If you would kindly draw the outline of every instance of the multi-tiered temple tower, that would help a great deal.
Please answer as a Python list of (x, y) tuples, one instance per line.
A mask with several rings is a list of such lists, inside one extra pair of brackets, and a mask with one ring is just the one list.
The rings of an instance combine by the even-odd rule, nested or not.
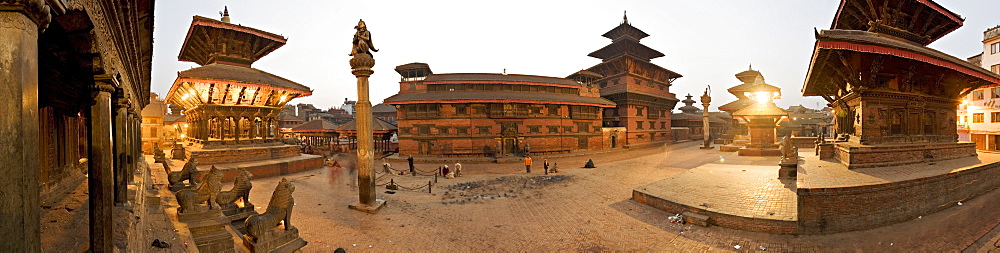
[(650, 62), (651, 59), (662, 57), (663, 53), (642, 44), (638, 41), (650, 35), (630, 25), (626, 16), (620, 25), (601, 36), (614, 40), (611, 44), (589, 54), (588, 56), (602, 59), (602, 63), (591, 67), (586, 70), (599, 74), (600, 78), (593, 82), (599, 85), (601, 96), (616, 103), (618, 107), (605, 110), (603, 122), (604, 127), (624, 127), (628, 130), (625, 144), (630, 146), (662, 144), (672, 140), (670, 119), (672, 110), (678, 101), (674, 94), (668, 91), (674, 80), (683, 76)]

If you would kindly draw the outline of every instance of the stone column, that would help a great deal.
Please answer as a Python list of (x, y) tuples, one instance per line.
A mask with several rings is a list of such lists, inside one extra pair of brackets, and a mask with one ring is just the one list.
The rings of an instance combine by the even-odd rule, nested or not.
[[(129, 104), (127, 99), (123, 97), (118, 97), (113, 100), (112, 108), (113, 122), (113, 156), (115, 167), (113, 171), (115, 182), (123, 182), (125, 179), (125, 174), (128, 169), (126, 159), (128, 153), (127, 132), (130, 123), (129, 110)], [(125, 184), (114, 184), (114, 203), (119, 204), (124, 203), (126, 199), (125, 195), (127, 191)]]
[(113, 173), (114, 169), (111, 103), (111, 94), (115, 91), (113, 75), (99, 75), (94, 77), (94, 83), (91, 88), (93, 101), (88, 114), (90, 147), (88, 175), (90, 213), (90, 237), (91, 249), (95, 252), (111, 252), (113, 247), (112, 242), (112, 226), (114, 187)]
[(139, 109), (130, 111), (131, 121), (131, 130), (128, 135), (131, 145), (131, 154), (128, 158), (129, 167), (127, 166), (128, 169), (125, 174), (125, 181), (122, 181), (123, 184), (127, 184), (134, 183), (133, 177), (138, 168), (139, 161), (143, 159), (142, 144), (142, 133), (141, 129), (142, 118)]
[(356, 130), (358, 137), (357, 160), (358, 158), (358, 171), (359, 203), (352, 204), (349, 208), (374, 214), (385, 204), (384, 200), (376, 199), (375, 181), (373, 165), (374, 163), (374, 154), (373, 147), (371, 102), (369, 100), (369, 83), (368, 79), (373, 72), (370, 68), (374, 66), (375, 62), (371, 55), (367, 54), (357, 53), (350, 61), (352, 72), (357, 78), (358, 100), (355, 106), (356, 112)]
[(0, 63), (0, 90), (4, 91), (0, 95), (0, 131), (0, 160), (4, 162), (0, 169), (0, 225), (0, 249), (12, 252), (40, 252), (39, 148), (38, 91), (38, 38), (40, 31), (46, 27), (50, 19), (48, 7), (41, 0), (29, 1), (0, 1)]

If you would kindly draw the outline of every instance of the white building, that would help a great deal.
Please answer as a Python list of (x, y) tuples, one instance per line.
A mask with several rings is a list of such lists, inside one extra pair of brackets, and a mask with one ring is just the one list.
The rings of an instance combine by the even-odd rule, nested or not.
[[(977, 143), (977, 149), (986, 150), (1000, 150), (1000, 85), (994, 84), (981, 87), (969, 93), (959, 106), (956, 120), (958, 125), (958, 137), (960, 141), (972, 141)], [(1000, 25), (989, 29), (984, 32), (983, 53), (969, 58), (969, 61), (995, 73), (1000, 73)]]
[(345, 100), (343, 104), (340, 109), (347, 111), (350, 115), (355, 115), (355, 107), (356, 101), (352, 101), (347, 99), (349, 98), (345, 98)]

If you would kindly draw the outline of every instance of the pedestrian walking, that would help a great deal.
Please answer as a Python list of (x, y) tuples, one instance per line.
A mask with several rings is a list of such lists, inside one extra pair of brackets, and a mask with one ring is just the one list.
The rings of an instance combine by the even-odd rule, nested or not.
[(552, 168), (552, 173), (558, 173), (557, 167), (558, 163), (553, 163)]
[(530, 156), (526, 156), (524, 159), (524, 164), (526, 168), (526, 173), (530, 173), (531, 171), (532, 159)]
[(549, 164), (546, 158), (545, 160), (544, 158), (543, 163), (544, 174), (547, 175), (548, 175), (549, 171)]
[(412, 156), (409, 156), (407, 159), (407, 160), (409, 167), (410, 173), (413, 174), (415, 173), (414, 162), (414, 160)]

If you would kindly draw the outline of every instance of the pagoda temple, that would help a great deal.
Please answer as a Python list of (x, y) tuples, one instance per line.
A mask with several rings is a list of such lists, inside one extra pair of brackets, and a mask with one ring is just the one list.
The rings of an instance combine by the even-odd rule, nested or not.
[[(669, 88), (675, 79), (683, 76), (650, 62), (651, 59), (662, 57), (663, 53), (642, 44), (638, 41), (650, 35), (630, 25), (625, 15), (621, 24), (601, 36), (612, 39), (612, 43), (587, 55), (602, 59), (600, 63), (585, 70), (597, 74), (593, 83), (600, 85), (600, 96), (618, 104), (615, 108), (607, 108), (603, 121), (603, 127), (625, 127), (627, 131), (627, 139), (624, 144), (630, 146), (663, 144), (673, 140), (671, 133), (671, 112), (678, 100), (674, 94), (669, 92)], [(578, 72), (567, 78), (576, 79), (582, 75)]]
[(887, 166), (976, 156), (975, 143), (957, 142), (955, 118), (957, 105), (965, 94), (982, 85), (1000, 83), (1000, 76), (978, 66), (925, 46), (963, 25), (963, 18), (932, 1), (926, 0), (843, 0), (830, 29), (817, 33), (811, 64), (802, 91), (804, 96), (822, 96), (835, 110), (835, 127), (839, 142), (835, 143), (834, 157), (851, 168)]
[[(763, 79), (762, 74), (758, 71), (751, 68), (747, 70), (736, 74), (735, 77), (743, 82), (726, 90), (738, 98), (737, 100), (718, 107), (720, 111), (725, 111), (731, 115), (737, 111), (753, 104), (753, 100), (745, 95), (749, 87), (753, 86), (755, 80), (759, 77)], [(716, 140), (716, 144), (734, 144), (720, 147), (720, 151), (735, 152), (741, 147), (746, 145), (750, 141), (747, 137), (747, 127), (745, 123), (739, 120), (733, 120), (729, 131)]]
[[(289, 146), (284, 148), (279, 136), (280, 114), (286, 103), (295, 98), (311, 95), (311, 90), (306, 86), (252, 67), (253, 63), (286, 43), (286, 38), (269, 32), (230, 23), (228, 9), (221, 21), (199, 16), (194, 17), (178, 59), (182, 61), (194, 62), (202, 66), (185, 71), (181, 71), (167, 95), (168, 103), (182, 106), (189, 127), (185, 138), (191, 145), (189, 154), (202, 153), (198, 161), (202, 164), (224, 163), (254, 159), (269, 159), (297, 155), (297, 148)], [(266, 151), (273, 154), (264, 156), (237, 157), (209, 151), (252, 146), (274, 146)]]

